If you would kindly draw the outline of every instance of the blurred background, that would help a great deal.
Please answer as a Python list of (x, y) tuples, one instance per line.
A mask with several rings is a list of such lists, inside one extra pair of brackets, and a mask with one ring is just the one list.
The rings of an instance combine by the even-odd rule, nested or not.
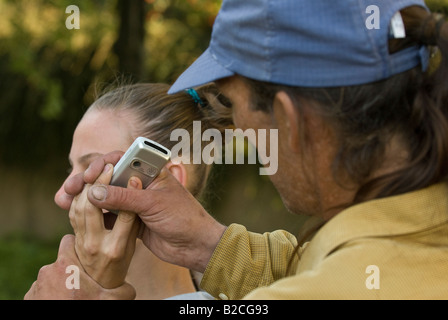
[[(95, 90), (100, 84), (110, 83), (123, 76), (135, 82), (161, 82), (172, 83), (208, 46), (213, 23), (222, 0), (0, 0), (0, 299), (22, 299), (37, 276), (40, 267), (55, 260), (60, 237), (72, 231), (66, 214), (53, 203), (54, 194), (66, 178), (69, 165), (67, 159), (73, 132), (82, 115), (93, 100)], [(216, 165), (213, 170), (210, 190), (203, 203), (217, 219), (227, 225), (234, 222), (244, 224), (252, 231), (260, 232), (284, 229), (296, 234), (306, 218), (294, 216), (286, 212), (278, 195), (266, 176), (258, 176), (258, 165)], [(71, 13), (66, 13), (66, 7), (76, 4), (80, 11), (80, 29), (67, 29), (66, 22)], [(427, 4), (434, 10), (447, 13), (448, 0), (427, 0)]]

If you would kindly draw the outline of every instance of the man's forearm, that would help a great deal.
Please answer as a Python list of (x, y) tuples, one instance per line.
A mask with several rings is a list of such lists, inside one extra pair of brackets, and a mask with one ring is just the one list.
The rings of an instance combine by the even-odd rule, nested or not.
[[(296, 237), (284, 231), (276, 231), (271, 233), (259, 234), (248, 232), (244, 226), (233, 224), (224, 233), (208, 265), (201, 283), (201, 288), (217, 298), (224, 299), (240, 299), (253, 290), (261, 286), (266, 286), (287, 275), (287, 269), (297, 243)], [(290, 269), (295, 270), (297, 258)]]

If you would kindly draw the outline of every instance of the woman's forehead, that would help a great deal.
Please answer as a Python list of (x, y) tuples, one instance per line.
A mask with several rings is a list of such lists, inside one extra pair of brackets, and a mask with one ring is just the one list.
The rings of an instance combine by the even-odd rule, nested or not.
[(70, 154), (70, 158), (74, 161), (78, 158), (86, 155), (96, 153), (105, 154), (116, 150), (125, 151), (131, 145), (133, 140), (132, 133), (133, 126), (129, 118), (108, 110), (96, 110), (87, 112), (76, 128), (73, 138), (72, 147)]

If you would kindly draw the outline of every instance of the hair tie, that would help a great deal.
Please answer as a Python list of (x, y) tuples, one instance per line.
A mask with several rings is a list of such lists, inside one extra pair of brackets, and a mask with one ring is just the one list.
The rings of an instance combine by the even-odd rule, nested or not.
[(203, 100), (199, 97), (199, 95), (195, 89), (189, 88), (191, 89), (186, 89), (185, 92), (187, 93), (193, 98), (194, 102), (204, 108), (206, 105)]

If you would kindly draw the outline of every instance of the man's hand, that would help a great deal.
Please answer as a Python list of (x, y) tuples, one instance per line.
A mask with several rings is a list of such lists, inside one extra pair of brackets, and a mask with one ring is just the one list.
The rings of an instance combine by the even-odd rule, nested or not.
[(57, 205), (64, 210), (69, 211), (74, 197), (81, 193), (84, 188), (85, 184), (93, 184), (98, 178), (106, 164), (110, 163), (114, 165), (118, 162), (124, 153), (120, 151), (116, 151), (107, 154), (94, 161), (85, 172), (76, 175), (67, 179), (64, 184), (64, 188), (65, 194), (60, 197), (56, 200)]
[[(129, 189), (106, 185), (95, 185), (90, 188), (87, 195), (90, 202), (96, 207), (108, 210), (117, 210), (137, 213), (144, 223), (145, 227), (140, 237), (148, 248), (162, 260), (201, 272), (205, 271), (206, 266), (226, 228), (211, 217), (194, 197), (181, 185), (169, 171), (165, 168), (147, 189), (143, 190)], [(83, 175), (74, 176), (66, 181), (65, 190), (71, 198), (82, 192), (85, 183), (92, 184), (100, 175), (107, 163), (115, 164), (122, 154), (115, 152), (94, 161)]]
[[(65, 235), (61, 241), (57, 259), (55, 263), (42, 267), (39, 272), (38, 277), (24, 297), (27, 300), (114, 300), (127, 300), (134, 299), (136, 295), (135, 289), (127, 283), (117, 288), (108, 290), (103, 288), (85, 273), (75, 253), (75, 237), (72, 235)], [(67, 288), (67, 279), (71, 274), (67, 271), (69, 266), (74, 266), (78, 268), (79, 272), (79, 289), (71, 289)]]

